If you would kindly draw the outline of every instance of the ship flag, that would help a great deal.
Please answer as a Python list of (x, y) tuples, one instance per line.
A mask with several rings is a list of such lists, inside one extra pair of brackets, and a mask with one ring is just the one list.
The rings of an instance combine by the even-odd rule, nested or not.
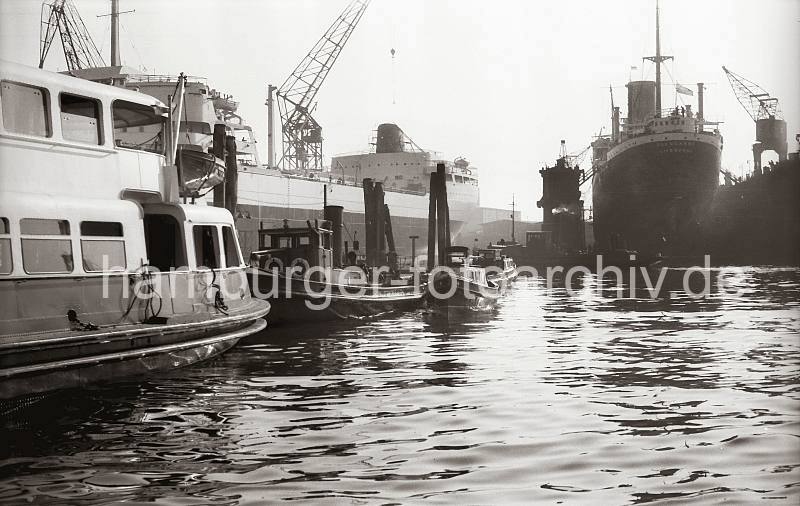
[(693, 96), (694, 95), (693, 90), (678, 83), (676, 83), (676, 91), (681, 94)]

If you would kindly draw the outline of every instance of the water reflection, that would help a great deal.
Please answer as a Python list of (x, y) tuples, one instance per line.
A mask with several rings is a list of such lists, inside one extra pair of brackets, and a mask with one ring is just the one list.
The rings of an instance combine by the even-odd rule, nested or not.
[(620, 298), (609, 281), (587, 274), (550, 288), (540, 279), (523, 278), (494, 311), (456, 315), (424, 310), (377, 320), (277, 328), (247, 339), (219, 360), (139, 381), (60, 393), (4, 419), (0, 460), (0, 501), (82, 504), (132, 501), (168, 504), (256, 504), (286, 500), (406, 503), (422, 499), (466, 503), (529, 502), (646, 503), (665, 499), (746, 502), (767, 498), (797, 503), (800, 478), (800, 386), (800, 275), (797, 270), (714, 269), (710, 293), (696, 301), (682, 293), (682, 271), (669, 271), (658, 298), (651, 299), (644, 289), (630, 293), (630, 276)]

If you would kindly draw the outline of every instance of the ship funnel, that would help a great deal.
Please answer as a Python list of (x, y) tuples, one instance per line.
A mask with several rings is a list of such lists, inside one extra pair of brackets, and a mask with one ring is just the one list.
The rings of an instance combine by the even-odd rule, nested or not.
[(697, 85), (698, 93), (697, 97), (698, 107), (697, 115), (700, 120), (704, 119), (704, 83), (698, 81)]
[(628, 90), (628, 112), (627, 123), (634, 124), (643, 124), (655, 116), (656, 110), (656, 83), (653, 81), (631, 81), (626, 86)]
[(376, 153), (396, 153), (404, 151), (404, 134), (397, 124), (384, 123), (378, 126), (377, 132), (376, 149)]

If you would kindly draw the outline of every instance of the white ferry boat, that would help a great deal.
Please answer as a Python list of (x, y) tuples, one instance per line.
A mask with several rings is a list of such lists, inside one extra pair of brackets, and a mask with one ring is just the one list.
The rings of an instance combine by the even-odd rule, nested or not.
[[(184, 203), (192, 189), (187, 181), (210, 181), (214, 177), (198, 177), (186, 163), (175, 165), (177, 143), (172, 141), (176, 125), (167, 107), (153, 96), (8, 62), (0, 62), (0, 400), (190, 364), (221, 354), (242, 337), (265, 329), (269, 303), (251, 297), (233, 218), (226, 209)], [(208, 154), (210, 171), (220, 162)], [(177, 159), (203, 159), (203, 152)]]

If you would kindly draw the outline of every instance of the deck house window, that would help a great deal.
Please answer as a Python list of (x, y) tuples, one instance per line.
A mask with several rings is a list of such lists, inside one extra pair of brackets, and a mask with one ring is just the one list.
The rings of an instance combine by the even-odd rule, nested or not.
[(125, 244), (123, 238), (123, 228), (121, 223), (117, 222), (84, 221), (80, 223), (81, 241), (81, 247), (84, 270), (88, 272), (100, 272), (114, 270), (124, 270), (126, 265)]
[(9, 222), (7, 218), (3, 217), (0, 217), (0, 275), (7, 275), (12, 272), (13, 264), (11, 253), (11, 243)]
[(45, 274), (68, 273), (72, 272), (74, 267), (70, 234), (70, 228), (68, 220), (48, 219), (21, 219), (20, 223), (23, 263), (24, 270), (30, 274)]
[(164, 214), (144, 214), (145, 241), (149, 265), (154, 267), (163, 272), (186, 267), (187, 263), (182, 228), (178, 221), (172, 216)]
[(115, 100), (112, 105), (112, 114), (114, 134), (114, 143), (118, 147), (146, 151), (160, 154), (164, 154), (164, 131), (165, 121), (163, 117), (154, 107), (121, 100)]
[(100, 112), (100, 106), (97, 100), (70, 94), (62, 93), (60, 99), (62, 136), (66, 140), (98, 145), (102, 143)]
[(217, 230), (216, 226), (208, 225), (195, 225), (193, 228), (193, 233), (196, 264), (197, 267), (205, 267), (213, 269), (219, 268), (220, 264), (220, 248)]
[(51, 133), (49, 117), (47, 94), (44, 89), (28, 85), (2, 81), (0, 85), (0, 103), (2, 103), (2, 113), (4, 129), (8, 132), (43, 137), (49, 137)]
[(236, 239), (230, 226), (222, 226), (223, 236), (223, 243), (225, 254), (226, 267), (239, 267), (242, 263), (237, 246)]

